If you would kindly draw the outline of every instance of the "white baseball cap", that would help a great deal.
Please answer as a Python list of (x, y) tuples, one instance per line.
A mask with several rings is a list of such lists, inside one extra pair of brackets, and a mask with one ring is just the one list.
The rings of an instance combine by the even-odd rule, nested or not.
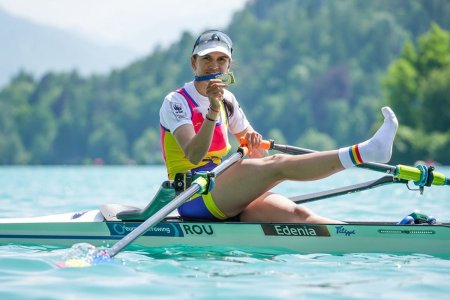
[(223, 32), (219, 30), (209, 30), (202, 33), (197, 39), (195, 43), (193, 48), (192, 55), (196, 55), (203, 56), (210, 53), (215, 52), (220, 52), (225, 54), (231, 59), (231, 55), (233, 50), (232, 47), (232, 42), (230, 38)]

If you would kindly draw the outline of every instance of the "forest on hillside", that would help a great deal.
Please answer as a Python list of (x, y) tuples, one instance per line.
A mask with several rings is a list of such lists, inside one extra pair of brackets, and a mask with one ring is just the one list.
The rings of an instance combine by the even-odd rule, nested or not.
[[(248, 2), (244, 9), (236, 13), (228, 28), (221, 28), (233, 38), (233, 68), (238, 83), (230, 88), (237, 97), (252, 124), (268, 139), (318, 150), (330, 149), (359, 142), (369, 137), (381, 120), (380, 108), (388, 103), (397, 114), (400, 122), (393, 158), (396, 162), (409, 163), (419, 159), (432, 159), (445, 164), (450, 164), (450, 47), (450, 2), (443, 0), (381, 0), (375, 1), (353, 0), (336, 1), (328, 0), (289, 0), (283, 1), (256, 0)], [(178, 41), (166, 48), (159, 47), (147, 56), (122, 69), (115, 70), (110, 73), (84, 77), (75, 71), (64, 73), (48, 73), (39, 78), (20, 71), (0, 93), (0, 164), (90, 164), (99, 159), (108, 164), (147, 164), (162, 163), (159, 136), (159, 108), (166, 94), (193, 79), (189, 58), (197, 33), (184, 32)]]

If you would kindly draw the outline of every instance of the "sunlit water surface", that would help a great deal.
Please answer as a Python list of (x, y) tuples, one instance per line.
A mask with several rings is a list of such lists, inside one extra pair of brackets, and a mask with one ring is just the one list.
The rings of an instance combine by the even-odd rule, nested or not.
[[(99, 265), (87, 268), (59, 268), (54, 263), (62, 260), (70, 250), (35, 246), (8, 245), (0, 247), (0, 299), (234, 299), (382, 299), (435, 297), (444, 300), (450, 292), (450, 260), (420, 255), (399, 256), (384, 254), (352, 254), (341, 256), (318, 254), (309, 255), (260, 253), (254, 249), (176, 247), (168, 248), (134, 249), (119, 253), (115, 264)], [(103, 203), (119, 203), (144, 207), (165, 177), (164, 167), (0, 167), (0, 217), (27, 217), (81, 210), (95, 209)], [(434, 215), (439, 222), (450, 222), (450, 187), (434, 187), (427, 189), (423, 195), (410, 191), (403, 185), (390, 185), (359, 193), (322, 200), (306, 205), (323, 215), (343, 220), (398, 221), (404, 216), (417, 209), (424, 213)], [(381, 174), (358, 169), (353, 169), (320, 181), (304, 183), (285, 183), (274, 190), (289, 196), (294, 196), (348, 185), (379, 177)], [(450, 176), (450, 167), (440, 167), (440, 171)]]

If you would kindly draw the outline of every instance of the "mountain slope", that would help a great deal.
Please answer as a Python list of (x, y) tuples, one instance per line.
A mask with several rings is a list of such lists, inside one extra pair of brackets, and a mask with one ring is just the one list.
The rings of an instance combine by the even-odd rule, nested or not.
[(122, 66), (129, 62), (136, 57), (135, 53), (124, 48), (110, 47), (89, 41), (78, 35), (67, 31), (56, 29), (52, 27), (31, 22), (11, 15), (0, 8), (0, 42), (1, 46), (0, 57), (0, 86), (6, 84), (9, 79), (20, 70), (25, 70), (36, 75), (41, 75), (45, 72), (52, 71), (65, 71), (74, 69), (83, 74), (106, 72), (112, 68)]

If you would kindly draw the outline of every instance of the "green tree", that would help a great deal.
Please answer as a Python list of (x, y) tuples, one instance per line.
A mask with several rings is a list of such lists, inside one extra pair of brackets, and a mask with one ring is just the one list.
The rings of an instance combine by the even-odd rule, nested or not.
[[(238, 83), (230, 88), (237, 97), (253, 126), (267, 138), (272, 138), (288, 143), (308, 143), (313, 148), (327, 148), (354, 143), (367, 138), (378, 121), (382, 98), (380, 79), (391, 61), (398, 58), (389, 71), (386, 94), (398, 114), (402, 126), (397, 145), (404, 145), (403, 149), (424, 149), (414, 156), (442, 155), (448, 147), (446, 138), (448, 91), (448, 47), (444, 41), (450, 29), (450, 2), (445, 0), (350, 0), (342, 1), (322, 0), (248, 1), (244, 9), (236, 13), (226, 31), (234, 41), (233, 67)], [(167, 47), (157, 47), (148, 55), (123, 68), (114, 70), (107, 74), (82, 77), (75, 71), (63, 73), (48, 73), (38, 80), (21, 71), (0, 93), (0, 163), (68, 164), (87, 163), (100, 156), (107, 163), (161, 163), (158, 126), (160, 106), (164, 96), (193, 78), (189, 58), (196, 34), (184, 32), (178, 41)], [(433, 144), (429, 147), (412, 144), (409, 133), (428, 130), (426, 135), (417, 134)], [(417, 37), (429, 30), (432, 21), (440, 26), (432, 28), (433, 34), (424, 36), (414, 44)]]
[(144, 132), (140, 138), (136, 141), (133, 147), (133, 156), (138, 164), (163, 163), (163, 159), (160, 147), (160, 138), (158, 130), (150, 128)]
[[(401, 55), (389, 68), (384, 83), (385, 99), (387, 104), (391, 106), (398, 115), (401, 126), (398, 136), (400, 141), (397, 150), (399, 155), (403, 155), (410, 161), (418, 159), (433, 159), (446, 164), (450, 163), (450, 158), (448, 154), (450, 150), (450, 132), (449, 128), (450, 120), (450, 32), (442, 29), (437, 24), (433, 24), (427, 33), (419, 37), (416, 46), (411, 42), (407, 42)], [(411, 154), (421, 155), (415, 157)]]

